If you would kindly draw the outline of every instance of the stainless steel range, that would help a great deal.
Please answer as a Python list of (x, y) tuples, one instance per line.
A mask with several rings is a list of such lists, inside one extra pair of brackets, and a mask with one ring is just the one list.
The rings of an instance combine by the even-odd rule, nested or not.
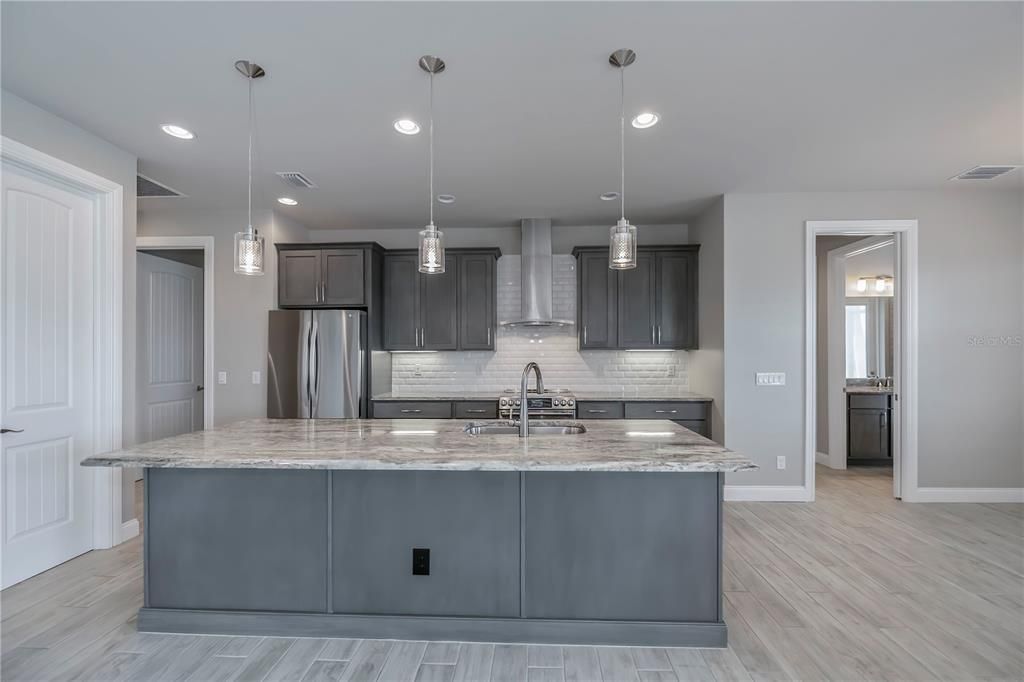
[[(528, 418), (576, 418), (576, 399), (568, 390), (546, 390), (542, 393), (535, 391), (529, 391), (527, 395), (528, 410), (527, 414)], [(522, 406), (522, 400), (518, 392), (508, 388), (498, 400), (498, 417), (504, 419), (518, 419)]]

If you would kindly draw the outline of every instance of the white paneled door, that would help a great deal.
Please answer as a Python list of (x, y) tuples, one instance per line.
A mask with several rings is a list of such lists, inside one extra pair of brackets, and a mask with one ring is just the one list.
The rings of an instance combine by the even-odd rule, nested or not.
[(3, 165), (0, 298), (2, 302), (0, 344), (0, 424), (7, 432), (0, 436), (0, 487), (2, 494), (2, 587), (7, 587), (91, 549), (94, 471), (78, 465), (93, 449), (94, 333), (93, 200), (57, 184)]
[(202, 429), (203, 425), (203, 272), (201, 268), (140, 252), (137, 260), (138, 388), (138, 441), (145, 442)]

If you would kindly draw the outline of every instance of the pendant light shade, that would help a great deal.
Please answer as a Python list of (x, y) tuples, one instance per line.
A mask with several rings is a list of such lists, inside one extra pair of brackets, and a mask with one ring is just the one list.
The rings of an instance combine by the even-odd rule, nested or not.
[(446, 67), (445, 62), (439, 57), (428, 55), (419, 58), (419, 67), (429, 74), (429, 107), (430, 111), (429, 124), (429, 194), (428, 198), (429, 212), (429, 222), (423, 231), (419, 231), (419, 250), (418, 271), (425, 274), (440, 274), (445, 272), (445, 254), (443, 233), (435, 226), (433, 212), (435, 198), (433, 177), (434, 171), (433, 138), (434, 130), (433, 83), (434, 75), (442, 72)]
[(617, 224), (610, 229), (609, 254), (609, 268), (615, 270), (624, 270), (637, 268), (637, 230), (625, 217), (624, 205), (625, 193), (624, 134), (625, 134), (624, 69), (635, 61), (637, 55), (631, 49), (620, 49), (609, 55), (609, 62), (619, 69), (620, 77), (620, 191), (619, 195), (621, 212)]
[(266, 75), (264, 69), (251, 61), (240, 60), (235, 63), (235, 67), (248, 81), (248, 223), (246, 229), (235, 234), (234, 239), (234, 272), (238, 274), (260, 276), (264, 274), (264, 260), (265, 248), (264, 239), (252, 225), (252, 185), (253, 123), (254, 110), (253, 103), (253, 81)]

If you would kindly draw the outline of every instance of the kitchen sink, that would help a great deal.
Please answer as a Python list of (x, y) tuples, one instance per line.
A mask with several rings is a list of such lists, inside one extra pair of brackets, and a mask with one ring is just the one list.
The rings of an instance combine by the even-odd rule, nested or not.
[[(569, 423), (547, 422), (541, 421), (535, 422), (531, 421), (529, 425), (529, 432), (530, 436), (563, 435), (575, 435), (587, 432), (583, 424), (573, 422)], [(464, 432), (470, 435), (519, 435), (519, 425), (511, 423), (479, 423), (473, 422), (465, 425)]]

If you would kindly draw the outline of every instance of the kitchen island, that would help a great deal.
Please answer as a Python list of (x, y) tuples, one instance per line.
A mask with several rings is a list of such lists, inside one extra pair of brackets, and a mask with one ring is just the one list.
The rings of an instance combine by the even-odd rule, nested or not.
[(566, 435), (470, 435), (461, 420), (275, 420), (259, 419), (161, 440), (87, 459), (85, 465), (145, 468), (145, 600), (137, 625), (145, 631), (306, 636), (682, 646), (725, 646), (727, 634), (721, 607), (722, 491), (724, 473), (757, 468), (748, 460), (670, 421), (610, 420), (585, 423), (585, 432)]

